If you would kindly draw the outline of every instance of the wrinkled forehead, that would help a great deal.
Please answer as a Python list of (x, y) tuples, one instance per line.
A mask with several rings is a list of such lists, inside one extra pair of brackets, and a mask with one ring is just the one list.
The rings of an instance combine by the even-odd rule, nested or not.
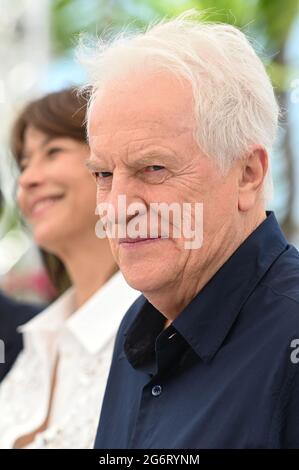
[(126, 78), (122, 81), (117, 81), (104, 87), (96, 93), (90, 108), (88, 118), (88, 134), (90, 142), (97, 136), (109, 133), (119, 133), (136, 129), (143, 129), (153, 133), (166, 132), (170, 135), (179, 133), (187, 128), (194, 129), (194, 107), (191, 86), (185, 81), (176, 77), (172, 74), (159, 72), (148, 75), (140, 75)]

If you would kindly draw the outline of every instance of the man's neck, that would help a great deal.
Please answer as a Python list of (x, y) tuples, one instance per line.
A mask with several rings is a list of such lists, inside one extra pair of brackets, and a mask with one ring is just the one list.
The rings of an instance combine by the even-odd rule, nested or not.
[(201, 291), (208, 282), (245, 240), (266, 218), (266, 214), (263, 210), (259, 215), (244, 223), (244, 230), (239, 232), (239, 237), (236, 236), (235, 232), (229, 233), (226, 237), (222, 237), (222, 241), (218, 244), (217, 248), (206, 250), (209, 254), (207, 257), (201, 257), (201, 262), (197, 270), (188, 277), (185, 277), (183, 282), (180, 278), (173, 285), (167, 286), (163, 289), (158, 289), (157, 291), (143, 292), (143, 294), (151, 304), (165, 316), (167, 320), (164, 327), (167, 328), (200, 291)]

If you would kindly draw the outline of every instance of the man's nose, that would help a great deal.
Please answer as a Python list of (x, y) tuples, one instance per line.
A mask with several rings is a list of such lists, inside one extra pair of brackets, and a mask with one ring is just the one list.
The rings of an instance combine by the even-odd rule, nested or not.
[[(134, 207), (140, 214), (142, 207), (146, 208), (143, 199), (144, 195), (141, 182), (136, 178), (132, 176), (120, 175), (115, 175), (113, 178), (112, 186), (108, 201), (112, 208), (115, 216), (115, 224), (127, 224), (136, 215), (134, 212)], [(130, 205), (130, 213), (127, 212)]]

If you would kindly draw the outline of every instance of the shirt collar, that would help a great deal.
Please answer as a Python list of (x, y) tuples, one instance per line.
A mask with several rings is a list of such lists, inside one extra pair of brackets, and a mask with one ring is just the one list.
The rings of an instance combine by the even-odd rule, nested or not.
[(120, 271), (110, 278), (99, 291), (86, 302), (67, 322), (67, 327), (81, 342), (90, 353), (100, 352), (107, 344), (116, 334), (121, 321), (128, 309), (140, 294), (140, 293), (128, 285)]
[[(217, 352), (230, 330), (244, 304), (257, 285), (270, 267), (288, 245), (273, 212), (267, 212), (267, 217), (249, 236), (238, 248), (183, 311), (179, 315), (171, 325), (171, 331), (176, 330), (186, 341), (203, 361), (209, 361)], [(146, 336), (149, 349), (152, 355), (155, 346), (150, 337), (150, 329), (155, 337), (168, 334), (162, 331), (164, 323), (161, 318), (162, 316), (146, 299), (141, 306), (139, 315), (126, 333), (125, 349), (128, 360), (136, 367), (141, 362), (137, 360), (138, 350), (135, 346), (142, 343)], [(149, 325), (145, 314), (153, 316)]]
[(249, 297), (270, 267), (287, 246), (287, 242), (278, 224), (273, 212), (267, 212), (267, 217), (239, 247), (207, 284), (204, 288), (192, 301), (177, 318), (172, 325), (180, 332), (201, 358), (205, 361), (211, 360), (222, 344), (243, 306)]
[(58, 330), (65, 328), (73, 334), (89, 353), (94, 354), (105, 348), (106, 344), (115, 336), (119, 325), (126, 311), (135, 300), (140, 293), (129, 286), (124, 279), (122, 274), (118, 271), (91, 297), (80, 308), (75, 311), (75, 292), (73, 287), (68, 290), (40, 314), (32, 320), (19, 328), (19, 331), (29, 336), (33, 334), (39, 336), (44, 334), (49, 335), (49, 333), (56, 334)]

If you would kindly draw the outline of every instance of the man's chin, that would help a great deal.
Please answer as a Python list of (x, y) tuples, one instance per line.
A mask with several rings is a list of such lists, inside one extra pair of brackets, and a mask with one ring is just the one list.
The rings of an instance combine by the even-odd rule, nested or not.
[(157, 290), (161, 288), (161, 281), (155, 277), (148, 275), (146, 270), (137, 272), (139, 273), (133, 273), (130, 269), (130, 271), (123, 270), (122, 272), (126, 281), (132, 288), (137, 290), (143, 293), (151, 292)]

